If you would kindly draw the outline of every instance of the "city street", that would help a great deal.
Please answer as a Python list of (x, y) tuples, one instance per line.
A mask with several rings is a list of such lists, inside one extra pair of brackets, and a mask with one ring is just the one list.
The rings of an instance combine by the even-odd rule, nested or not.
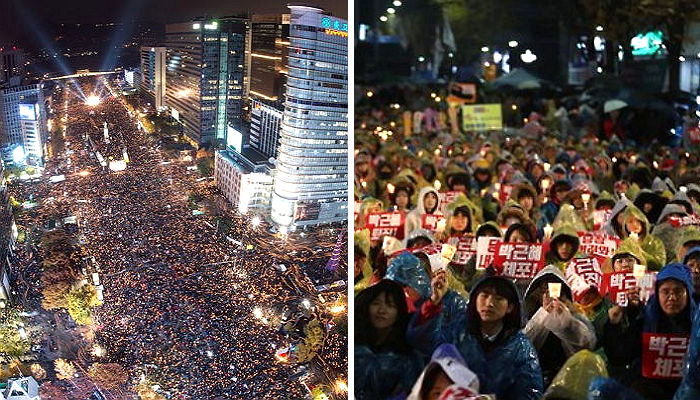
[[(265, 223), (255, 228), (249, 216), (239, 216), (226, 209), (223, 215), (194, 215), (188, 201), (193, 193), (208, 198), (220, 196), (212, 180), (199, 180), (198, 172), (186, 169), (193, 164), (168, 159), (151, 146), (120, 98), (112, 97), (107, 81), (79, 81), (83, 93), (101, 93), (101, 102), (85, 103), (71, 83), (66, 85), (64, 108), (57, 117), (67, 116), (66, 127), (58, 152), (48, 162), (40, 182), (12, 184), (13, 195), (22, 202), (31, 194), (39, 206), (37, 219), (18, 218), (18, 226), (44, 226), (51, 218), (77, 216), (78, 234), (85, 255), (87, 274), (98, 272), (105, 302), (95, 309), (94, 323), (82, 346), (87, 349), (97, 344), (107, 351), (99, 357), (80, 350), (77, 362), (85, 368), (93, 361), (118, 363), (128, 371), (131, 388), (146, 378), (160, 394), (176, 399), (299, 399), (309, 395), (308, 387), (323, 384), (333, 388), (336, 380), (347, 381), (346, 334), (328, 324), (333, 318), (326, 306), (320, 302), (313, 286), (334, 282), (345, 274), (345, 262), (341, 262), (342, 271), (333, 273), (324, 269), (336, 242), (339, 229), (326, 229), (313, 233), (273, 236)], [(300, 377), (297, 363), (276, 361), (275, 349), (292, 345), (295, 339), (280, 331), (280, 316), (275, 313), (285, 305), (301, 309), (296, 315), (318, 320), (324, 328), (323, 348)], [(136, 398), (130, 391), (112, 391), (109, 398)], [(216, 226), (221, 217), (231, 222), (228, 232), (218, 232)], [(259, 307), (266, 318), (257, 318), (252, 311)], [(65, 179), (52, 183), (48, 178), (63, 175)], [(288, 267), (284, 273), (274, 267), (282, 263)], [(299, 306), (305, 298), (310, 307)]]

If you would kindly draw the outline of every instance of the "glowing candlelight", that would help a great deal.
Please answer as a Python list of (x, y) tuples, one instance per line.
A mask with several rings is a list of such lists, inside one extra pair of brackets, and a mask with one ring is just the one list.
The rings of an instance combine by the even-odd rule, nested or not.
[(545, 237), (545, 239), (549, 239), (551, 236), (553, 231), (553, 227), (549, 224), (547, 224), (543, 229)]

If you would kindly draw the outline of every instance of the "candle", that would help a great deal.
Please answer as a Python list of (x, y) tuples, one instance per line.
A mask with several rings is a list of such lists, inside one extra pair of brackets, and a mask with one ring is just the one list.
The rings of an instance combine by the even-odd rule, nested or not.
[(641, 280), (641, 279), (646, 273), (646, 266), (638, 264), (635, 264), (633, 268), (633, 275), (637, 281)]
[(634, 240), (638, 240), (639, 239), (639, 235), (635, 232), (631, 232), (633, 233), (630, 233), (629, 237)]
[(543, 229), (545, 237), (545, 239), (549, 239), (551, 236), (553, 231), (553, 227), (549, 224), (547, 224)]
[(562, 284), (557, 282), (550, 282), (548, 283), (549, 297), (552, 298), (559, 298), (561, 293), (561, 288)]
[(582, 193), (581, 196), (581, 198), (584, 203), (584, 209), (588, 209), (588, 205), (591, 196), (590, 193)]
[(501, 184), (499, 183), (495, 183), (494, 186), (496, 192), (499, 192), (501, 187)]
[(387, 189), (388, 193), (393, 194), (395, 191), (395, 187), (392, 183), (388, 183), (387, 185)]
[(438, 156), (440, 155), (440, 149), (436, 149), (434, 152), (435, 155)]
[(551, 167), (550, 163), (545, 162), (543, 166), (544, 166), (544, 171), (547, 172), (549, 171)]
[(551, 183), (552, 182), (548, 179), (543, 179), (541, 182), (542, 189), (545, 191), (550, 187)]
[(436, 190), (440, 190), (441, 186), (441, 182), (439, 180), (435, 180), (433, 185)]
[(456, 247), (452, 245), (445, 243), (446, 244), (442, 244), (441, 251), (441, 256), (448, 260), (448, 262), (451, 261), (454, 256), (456, 252)]
[(366, 189), (367, 185), (367, 182), (366, 181), (362, 181), (361, 184), (362, 187)]
[(439, 232), (441, 232), (445, 230), (446, 226), (446, 220), (444, 219), (442, 219), (438, 221), (436, 225), (436, 230)]

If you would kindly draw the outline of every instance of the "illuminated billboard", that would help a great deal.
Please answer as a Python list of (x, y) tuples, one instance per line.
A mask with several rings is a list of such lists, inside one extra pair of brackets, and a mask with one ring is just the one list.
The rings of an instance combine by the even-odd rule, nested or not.
[(30, 120), (34, 121), (37, 120), (36, 104), (19, 104), (19, 116), (20, 120)]
[(652, 55), (658, 52), (662, 47), (664, 38), (662, 31), (652, 31), (646, 33), (640, 34), (631, 39), (632, 54), (636, 56), (647, 55)]
[(227, 126), (227, 146), (231, 147), (239, 153), (242, 151), (243, 137), (242, 133), (230, 126)]

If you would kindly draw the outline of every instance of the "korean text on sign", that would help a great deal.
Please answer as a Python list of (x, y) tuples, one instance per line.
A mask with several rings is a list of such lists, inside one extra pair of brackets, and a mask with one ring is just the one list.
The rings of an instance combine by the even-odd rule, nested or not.
[(470, 236), (454, 237), (451, 238), (446, 242), (456, 247), (456, 251), (452, 261), (453, 264), (464, 265), (468, 262), (470, 258), (476, 254), (476, 241), (474, 236), (468, 235)]
[(421, 218), (421, 225), (422, 229), (425, 229), (434, 232), (437, 230), (438, 224), (441, 220), (445, 220), (445, 217), (443, 215), (431, 214), (423, 214)]
[(366, 226), (370, 231), (370, 240), (379, 240), (385, 236), (392, 236), (398, 239), (403, 239), (405, 217), (403, 213), (396, 211), (398, 212), (393, 212), (373, 213), (366, 216)]
[(447, 206), (459, 195), (463, 193), (459, 191), (450, 191), (448, 192), (441, 192), (439, 193), (440, 203), (439, 209), (443, 214), (447, 212)]
[(658, 379), (681, 378), (682, 376), (683, 361), (688, 348), (689, 337), (680, 335), (653, 333), (643, 333), (642, 375), (646, 378)]
[(501, 243), (496, 246), (494, 263), (496, 267), (503, 276), (520, 279), (530, 279), (534, 277), (544, 265), (544, 255), (541, 244), (537, 243)]
[(584, 254), (597, 257), (599, 262), (603, 263), (605, 259), (613, 256), (619, 244), (619, 239), (604, 234), (594, 233), (587, 233), (579, 232), (580, 245), (578, 251)]
[(566, 279), (570, 286), (575, 297), (581, 296), (593, 286), (599, 288), (602, 286), (603, 274), (597, 259), (593, 257), (578, 257), (571, 260), (567, 266), (566, 273)]
[(502, 239), (498, 237), (480, 237), (477, 241), (477, 254), (476, 267), (479, 269), (484, 269), (492, 265), (494, 262), (495, 253), (497, 245), (502, 242)]
[(627, 302), (626, 291), (635, 287), (640, 287), (640, 300), (644, 302), (653, 294), (656, 274), (655, 272), (647, 273), (638, 281), (631, 272), (617, 272), (605, 274), (603, 280), (603, 292), (607, 292), (607, 296), (616, 304), (624, 307), (628, 305)]

